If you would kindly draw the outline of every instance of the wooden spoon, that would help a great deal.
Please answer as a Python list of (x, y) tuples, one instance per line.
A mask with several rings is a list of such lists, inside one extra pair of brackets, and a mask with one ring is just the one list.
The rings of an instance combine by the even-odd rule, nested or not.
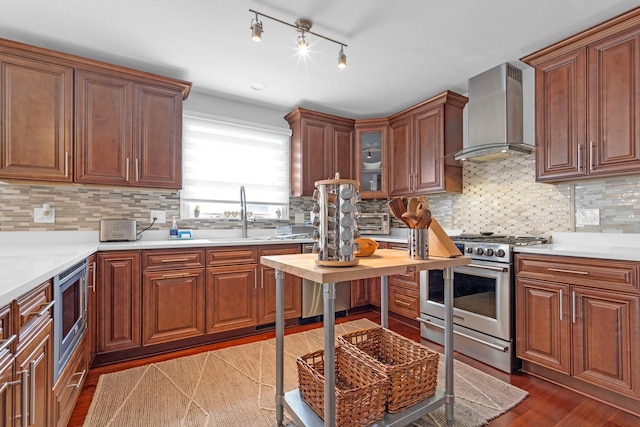
[(418, 218), (415, 213), (410, 212), (406, 212), (402, 214), (402, 218), (408, 226), (408, 227), (413, 229), (416, 228), (416, 225), (418, 221)]
[(417, 223), (416, 228), (420, 228), (422, 229), (427, 228), (431, 221), (431, 213), (429, 209), (423, 208), (424, 204), (421, 204), (416, 215), (418, 219)]
[(394, 198), (388, 202), (388, 205), (392, 213), (397, 219), (401, 219), (402, 215), (406, 210), (401, 198)]
[(423, 195), (420, 195), (418, 199), (420, 203), (426, 205), (424, 206), (427, 210), (429, 207), (429, 202), (427, 196)]
[(407, 212), (409, 212), (415, 214), (417, 213), (417, 209), (419, 202), (417, 198), (415, 197), (411, 197), (408, 202), (407, 208)]

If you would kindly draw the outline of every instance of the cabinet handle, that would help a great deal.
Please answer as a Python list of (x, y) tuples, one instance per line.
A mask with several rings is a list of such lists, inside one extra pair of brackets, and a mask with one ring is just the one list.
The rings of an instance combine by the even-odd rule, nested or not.
[(28, 384), (29, 370), (24, 370), (20, 372), (21, 376), (22, 403), (21, 414), (21, 421), (22, 427), (28, 427), (28, 422), (27, 409), (29, 396), (27, 384)]
[(20, 380), (12, 381), (3, 383), (1, 387), (0, 385), (0, 394), (1, 394), (10, 386), (19, 385), (17, 384), (22, 384), (22, 379)]
[(186, 262), (190, 260), (187, 258), (180, 258), (178, 259), (165, 259), (161, 260), (162, 263), (179, 262)]
[(85, 368), (81, 373), (78, 372), (74, 373), (74, 376), (80, 374), (80, 378), (76, 384), (73, 384), (67, 385), (67, 388), (76, 388), (81, 385), (83, 381), (87, 371)]
[(69, 153), (67, 152), (65, 152), (64, 164), (65, 172), (65, 177), (68, 177), (69, 175), (68, 167), (69, 165)]
[(2, 352), (4, 350), (16, 339), (17, 335), (13, 334), (12, 336), (7, 339), (0, 341), (0, 352)]
[(30, 391), (29, 420), (29, 424), (31, 425), (35, 424), (35, 400), (36, 378), (35, 372), (36, 366), (45, 358), (45, 353), (42, 353), (37, 359), (30, 362), (29, 370), (30, 380)]
[(126, 158), (125, 176), (125, 181), (129, 182), (129, 177), (130, 161), (129, 157)]
[(411, 304), (403, 301), (398, 300), (394, 300), (394, 303), (398, 305), (406, 307), (411, 308)]
[(559, 309), (560, 317), (560, 321), (562, 321), (563, 317), (563, 303), (562, 305), (563, 293), (561, 288), (559, 294), (560, 300)]
[[(261, 270), (260, 278), (261, 284), (261, 288), (264, 289), (264, 268), (259, 269)], [(275, 274), (275, 271), (274, 272)]]
[(581, 153), (583, 148), (583, 144), (578, 144), (577, 157), (577, 168), (578, 172), (582, 172), (582, 157)]
[(568, 270), (564, 269), (548, 268), (548, 272), (549, 271), (574, 274), (587, 275), (590, 273), (583, 271)]
[(38, 317), (42, 316), (55, 304), (55, 300), (53, 300), (48, 303), (42, 303), (41, 306), (44, 305), (44, 308), (38, 312), (30, 312), (26, 313), (27, 316), (31, 316), (34, 315)]
[(175, 274), (164, 274), (163, 273), (162, 278), (175, 278), (188, 277), (189, 275), (189, 273), (179, 273)]
[(136, 182), (139, 181), (139, 159), (136, 158), (135, 165), (135, 178)]
[(572, 294), (572, 321), (575, 325), (576, 321), (576, 313), (575, 300), (576, 296), (575, 295), (575, 291), (573, 291)]
[(589, 144), (589, 171), (593, 171), (594, 167), (594, 145), (593, 141), (590, 141)]
[(87, 287), (93, 291), (91, 292), (95, 292), (96, 283), (97, 273), (96, 274), (97, 266), (95, 261), (89, 264), (92, 266), (92, 285), (90, 286)]

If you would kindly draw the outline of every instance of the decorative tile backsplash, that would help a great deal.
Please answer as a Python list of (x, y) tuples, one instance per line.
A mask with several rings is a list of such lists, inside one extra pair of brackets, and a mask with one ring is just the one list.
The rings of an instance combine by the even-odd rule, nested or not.
[[(535, 159), (533, 155), (483, 163), (464, 162), (463, 194), (429, 195), (430, 209), (443, 227), (450, 229), (462, 229), (466, 232), (492, 231), (496, 233), (546, 235), (554, 231), (640, 233), (640, 176), (553, 185), (535, 182)], [(0, 231), (98, 230), (100, 218), (131, 218), (137, 220), (139, 229), (149, 225), (149, 210), (165, 210), (168, 223), (153, 226), (153, 230), (169, 229), (171, 216), (179, 216), (179, 192), (173, 191), (140, 189), (87, 187), (76, 185), (40, 185), (0, 182)], [(221, 229), (240, 228), (239, 221), (219, 220), (179, 220), (179, 227), (197, 229)], [(37, 224), (33, 222), (33, 208), (40, 207), (47, 202), (55, 210), (56, 222), (52, 224)], [(598, 209), (600, 224), (575, 227), (575, 213), (583, 209)], [(292, 223), (296, 213), (303, 213), (308, 221), (313, 202), (310, 198), (293, 198), (290, 205), (290, 216)], [(360, 210), (364, 212), (388, 211), (386, 199), (361, 202)], [(249, 227), (272, 228), (286, 224), (286, 220), (262, 220)], [(394, 219), (392, 225), (400, 228), (400, 223)]]

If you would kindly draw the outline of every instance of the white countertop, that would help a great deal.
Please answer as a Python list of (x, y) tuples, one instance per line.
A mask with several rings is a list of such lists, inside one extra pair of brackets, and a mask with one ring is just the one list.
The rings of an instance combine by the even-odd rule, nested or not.
[[(194, 240), (168, 240), (166, 231), (145, 232), (142, 239), (134, 242), (98, 242), (98, 232), (77, 232), (71, 231), (49, 232), (0, 232), (0, 308), (88, 256), (98, 251), (180, 248), (253, 245), (270, 245), (313, 242), (305, 239), (272, 240), (269, 231), (254, 231), (247, 240), (239, 237), (238, 231), (198, 231)], [(515, 252), (526, 253), (640, 261), (640, 234), (561, 233), (552, 233), (553, 244), (516, 247)], [(391, 235), (377, 236), (367, 236), (379, 241), (402, 243), (407, 241), (406, 229), (394, 229)]]
[(552, 233), (552, 244), (524, 246), (515, 246), (514, 251), (520, 253), (525, 253), (551, 255), (579, 257), (622, 260), (636, 261), (640, 261), (640, 234), (635, 234), (627, 233), (623, 234), (605, 233), (571, 233), (567, 232), (557, 233)]

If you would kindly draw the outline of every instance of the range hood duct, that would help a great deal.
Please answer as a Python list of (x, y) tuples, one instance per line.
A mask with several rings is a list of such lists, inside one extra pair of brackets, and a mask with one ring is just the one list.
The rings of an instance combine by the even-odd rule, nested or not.
[(522, 155), (531, 154), (536, 147), (523, 143), (523, 108), (522, 71), (507, 62), (469, 79), (468, 90), (468, 146), (454, 155), (456, 160), (482, 162), (500, 159), (516, 155)]

